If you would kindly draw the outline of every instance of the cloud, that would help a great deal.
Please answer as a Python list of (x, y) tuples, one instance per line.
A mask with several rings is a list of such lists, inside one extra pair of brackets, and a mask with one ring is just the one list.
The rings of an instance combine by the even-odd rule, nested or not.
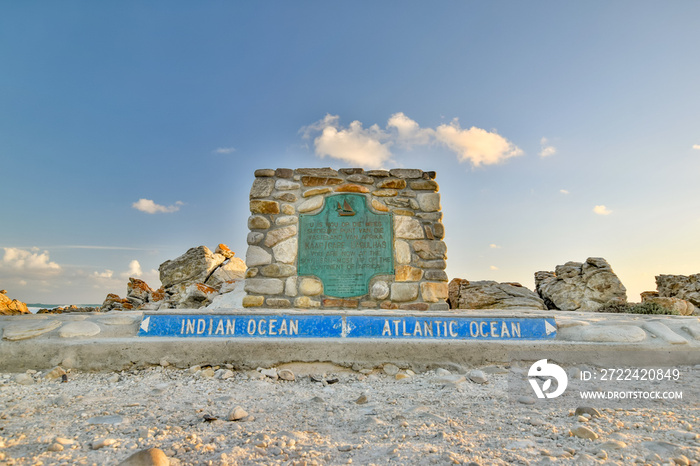
[(122, 273), (121, 276), (122, 278), (127, 279), (131, 277), (135, 277), (137, 278), (142, 276), (143, 272), (140, 264), (137, 260), (133, 260), (129, 263), (129, 267), (127, 271)]
[(429, 128), (421, 128), (417, 122), (409, 118), (404, 113), (400, 112), (391, 116), (387, 123), (387, 128), (396, 130), (396, 140), (401, 146), (410, 148), (416, 145), (425, 145), (430, 144), (435, 135), (435, 131)]
[(571, 193), (567, 190), (565, 189), (561, 189), (558, 191), (562, 194), (567, 195)]
[(94, 271), (92, 275), (93, 277), (101, 279), (111, 279), (113, 276), (114, 271), (107, 269), (104, 272), (100, 272)]
[(457, 153), (460, 162), (469, 161), (474, 166), (497, 164), (502, 162), (509, 158), (522, 155), (523, 151), (495, 132), (490, 132), (473, 126), (469, 130), (462, 129), (456, 118), (448, 125), (444, 124), (439, 126), (436, 131), (438, 141), (444, 144), (450, 149)]
[(230, 154), (234, 152), (235, 152), (236, 149), (233, 147), (222, 147), (214, 150), (212, 153), (217, 154)]
[(501, 246), (497, 245), (492, 243), (488, 246), (492, 249), (501, 249)]
[(593, 210), (593, 212), (599, 215), (605, 215), (603, 216), (609, 215), (613, 212), (604, 205), (596, 205)]
[(142, 198), (132, 204), (132, 207), (138, 210), (149, 214), (164, 213), (170, 213), (178, 211), (184, 203), (180, 201), (178, 201), (173, 205), (167, 207), (162, 205), (157, 204), (152, 200)]
[(495, 266), (491, 265), (489, 268), (491, 269), (489, 270), (495, 271), (499, 270), (499, 268)]
[(695, 144), (691, 147), (696, 150), (700, 150), (700, 144)]
[(301, 131), (307, 139), (314, 133), (321, 132), (314, 140), (315, 152), (321, 158), (328, 156), (350, 163), (371, 168), (382, 168), (391, 159), (391, 153), (389, 149), (390, 142), (385, 142), (388, 138), (388, 134), (375, 125), (365, 129), (360, 121), (354, 121), (346, 128), (342, 128), (339, 124), (339, 117), (328, 114), (323, 119), (311, 125), (304, 127)]
[(27, 274), (28, 276), (37, 275), (43, 276), (60, 274), (62, 270), (61, 266), (55, 262), (50, 261), (49, 252), (45, 250), (41, 252), (36, 248), (28, 249), (12, 248), (3, 248), (4, 254), (0, 267), (8, 269), (20, 274)]
[(381, 168), (392, 161), (391, 147), (395, 145), (407, 149), (434, 144), (439, 144), (456, 153), (460, 162), (468, 161), (474, 166), (498, 164), (512, 157), (522, 155), (523, 151), (512, 143), (497, 133), (474, 127), (463, 129), (456, 118), (449, 124), (443, 124), (434, 129), (430, 128), (421, 128), (419, 124), (401, 112), (393, 114), (388, 120), (386, 128), (382, 129), (376, 124), (365, 129), (360, 121), (354, 121), (344, 128), (339, 121), (339, 116), (327, 114), (324, 118), (310, 125), (302, 127), (300, 131), (305, 139), (314, 138), (315, 153), (322, 158), (327, 156), (370, 168)]
[(540, 142), (541, 148), (541, 149), (539, 153), (540, 157), (548, 157), (553, 155), (556, 154), (557, 150), (554, 146), (550, 145), (548, 145), (549, 141), (546, 137), (543, 137)]

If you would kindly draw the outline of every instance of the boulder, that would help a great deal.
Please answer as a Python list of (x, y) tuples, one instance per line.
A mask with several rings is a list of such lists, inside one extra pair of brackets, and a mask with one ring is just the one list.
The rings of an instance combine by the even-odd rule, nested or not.
[(2, 290), (0, 294), (0, 315), (12, 315), (29, 314), (31, 313), (27, 307), (26, 303), (20, 301), (16, 299), (12, 299), (6, 296), (6, 290)]
[(554, 272), (536, 272), (535, 277), (536, 290), (549, 309), (573, 311), (595, 311), (608, 303), (618, 303), (622, 304), (627, 302), (626, 290), (606, 260), (602, 258), (588, 258), (585, 263), (571, 262), (556, 267)]
[(518, 283), (500, 283), (493, 281), (469, 281), (464, 279), (454, 278), (449, 285), (449, 303), (451, 309), (500, 309), (525, 308), (542, 310), (547, 309), (543, 301), (537, 294)]
[(159, 268), (160, 276), (160, 280), (166, 291), (169, 288), (182, 283), (205, 283), (209, 277), (227, 258), (222, 254), (218, 254), (214, 253), (205, 246), (199, 246), (188, 250), (185, 254), (173, 260), (169, 260), (161, 264)]
[(133, 310), (134, 308), (133, 304), (127, 299), (121, 299), (118, 295), (110, 293), (108, 294), (100, 308), (100, 312), (108, 312), (114, 310)]
[(695, 307), (700, 307), (700, 273), (688, 276), (678, 275), (660, 275), (656, 276), (657, 289), (659, 297), (679, 298), (691, 302)]
[(655, 292), (643, 292), (641, 295), (642, 303), (651, 302), (669, 310), (676, 311), (681, 315), (686, 316), (693, 315), (697, 310), (694, 304), (689, 301), (683, 299), (671, 297), (661, 297)]

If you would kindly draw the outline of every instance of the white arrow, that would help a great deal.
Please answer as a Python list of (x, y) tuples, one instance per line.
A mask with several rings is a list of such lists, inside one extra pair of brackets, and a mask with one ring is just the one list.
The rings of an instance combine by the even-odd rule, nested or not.
[(550, 335), (551, 333), (555, 333), (557, 330), (557, 328), (549, 323), (546, 319), (545, 321), (545, 327), (546, 335)]
[(149, 329), (150, 316), (144, 318), (140, 326), (140, 327), (143, 331), (147, 333)]

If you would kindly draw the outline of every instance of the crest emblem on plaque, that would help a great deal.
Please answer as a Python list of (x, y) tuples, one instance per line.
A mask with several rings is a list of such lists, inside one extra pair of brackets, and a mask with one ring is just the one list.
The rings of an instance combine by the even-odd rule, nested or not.
[(373, 212), (368, 206), (367, 197), (360, 194), (338, 194), (325, 197), (325, 203), (321, 211), (313, 215), (300, 215), (299, 224), (298, 265), (298, 275), (314, 275), (322, 281), (324, 288), (323, 295), (342, 298), (361, 296), (369, 293), (369, 281), (373, 276), (383, 274), (394, 274), (393, 241), (393, 219), (390, 213), (381, 214)]

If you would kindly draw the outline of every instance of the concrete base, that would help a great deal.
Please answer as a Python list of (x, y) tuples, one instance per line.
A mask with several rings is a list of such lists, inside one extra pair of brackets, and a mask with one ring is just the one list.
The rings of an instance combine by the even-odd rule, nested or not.
[[(164, 361), (181, 368), (199, 364), (231, 364), (238, 368), (268, 367), (288, 362), (330, 362), (348, 367), (371, 368), (390, 362), (402, 367), (418, 370), (434, 367), (469, 366), (546, 359), (562, 364), (619, 367), (624, 366), (651, 367), (700, 364), (700, 343), (694, 331), (700, 323), (698, 317), (654, 316), (590, 313), (519, 311), (461, 311), (457, 313), (441, 313), (446, 316), (554, 317), (559, 329), (555, 340), (519, 340), (497, 341), (471, 340), (399, 340), (358, 339), (213, 338), (137, 337), (143, 312), (127, 312), (100, 314), (70, 314), (0, 317), (3, 338), (0, 342), (0, 370), (9, 371), (39, 370), (58, 366), (86, 370), (121, 370), (136, 366), (157, 365)], [(24, 328), (50, 328), (45, 333), (19, 340), (7, 339)], [(178, 310), (177, 313), (205, 314), (198, 310)], [(231, 310), (231, 314), (250, 314), (249, 310)], [(99, 334), (87, 336), (92, 328), (99, 329)], [(369, 311), (364, 314), (382, 315), (383, 311)], [(605, 335), (606, 341), (595, 341), (599, 335)], [(68, 323), (82, 323), (69, 328)], [(267, 310), (271, 315), (280, 311)], [(79, 336), (82, 329), (86, 336)], [(629, 335), (635, 335), (631, 343)]]

